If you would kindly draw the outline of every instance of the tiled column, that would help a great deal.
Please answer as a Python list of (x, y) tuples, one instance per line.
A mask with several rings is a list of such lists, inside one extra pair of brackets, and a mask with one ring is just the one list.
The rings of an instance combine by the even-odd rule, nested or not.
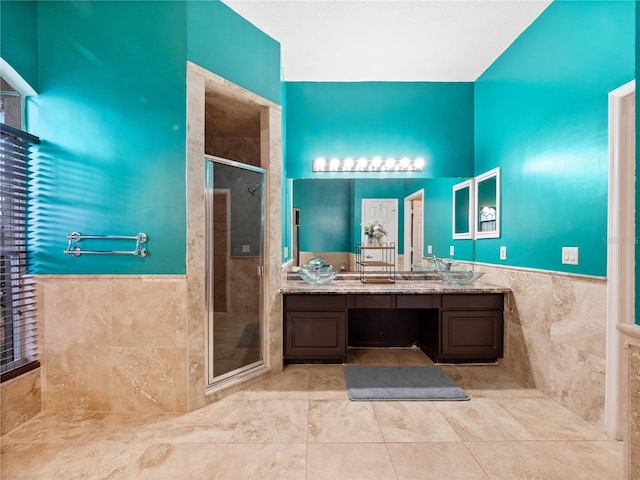
[(627, 373), (626, 379), (628, 383), (621, 389), (627, 392), (626, 397), (622, 403), (624, 411), (622, 414), (625, 419), (623, 429), (624, 453), (624, 465), (625, 479), (632, 480), (640, 478), (640, 325), (618, 324), (618, 330), (625, 335), (626, 347)]

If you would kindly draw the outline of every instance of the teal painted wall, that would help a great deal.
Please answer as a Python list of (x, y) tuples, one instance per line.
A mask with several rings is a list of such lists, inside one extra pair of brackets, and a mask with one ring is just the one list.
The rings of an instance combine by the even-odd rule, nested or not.
[(38, 77), (38, 21), (38, 4), (34, 1), (2, 1), (0, 5), (0, 56), (11, 65), (34, 90), (39, 90)]
[(189, 60), (208, 70), (261, 96), (279, 104), (281, 97), (280, 68), (280, 44), (275, 41), (218, 0), (199, 1), (187, 0), (187, 52)]
[(424, 248), (423, 255), (428, 257), (427, 246), (431, 244), (433, 254), (439, 257), (449, 257), (450, 246), (454, 246), (454, 258), (460, 260), (473, 261), (474, 240), (452, 240), (452, 233), (452, 189), (454, 185), (461, 182), (465, 178), (440, 178), (435, 179), (412, 180), (407, 182), (405, 196), (411, 194), (420, 189), (424, 189), (424, 197), (423, 202), (424, 214), (423, 218), (424, 228), (423, 238)]
[(404, 211), (403, 202), (405, 195), (405, 180), (391, 179), (382, 180), (370, 179), (296, 179), (294, 185), (293, 206), (300, 209), (301, 216), (300, 235), (300, 251), (336, 252), (355, 252), (355, 244), (361, 241), (361, 207), (363, 198), (389, 198), (398, 200), (399, 238), (397, 248), (400, 255), (402, 251), (404, 238), (402, 228)]
[[(185, 175), (186, 21), (184, 4), (177, 2), (40, 2), (39, 7), (40, 94), (35, 103), (39, 119), (35, 132), (41, 137), (43, 156), (35, 166), (40, 180), (35, 193), (37, 218), (33, 226), (35, 272), (41, 273), (185, 273)], [(121, 256), (83, 256), (76, 258), (62, 254), (68, 232), (91, 234), (134, 235), (139, 232), (148, 233), (150, 256), (145, 259)], [(84, 242), (84, 249), (132, 249), (131, 244)]]
[[(607, 197), (608, 167), (608, 92), (633, 79), (635, 74), (635, 19), (633, 2), (574, 1), (552, 3), (541, 15), (475, 83), (475, 173), (479, 174), (496, 166), (501, 166), (502, 206), (501, 239), (476, 240), (476, 261), (601, 276), (606, 276)], [(561, 264), (561, 246), (578, 246), (580, 250), (579, 266)], [(499, 248), (507, 245), (508, 261), (499, 261)]]
[(324, 180), (320, 181), (300, 179), (294, 181), (293, 207), (300, 209), (300, 251), (329, 252), (344, 252), (352, 250), (351, 228), (353, 219), (352, 203), (353, 191), (353, 181), (347, 180)]
[[(41, 2), (38, 6), (38, 43), (40, 96), (33, 102), (34, 120), (31, 130), (43, 139), (41, 155), (37, 162), (32, 204), (35, 216), (31, 226), (34, 273), (144, 273), (185, 274), (186, 230), (185, 172), (186, 132), (186, 60), (192, 60), (222, 76), (229, 75), (238, 83), (276, 101), (280, 98), (279, 49), (276, 42), (245, 21), (235, 21), (236, 14), (218, 2), (148, 1), (138, 2), (97, 1), (93, 2)], [(84, 256), (77, 258), (63, 255), (67, 234), (74, 231), (89, 234), (108, 234), (133, 235), (142, 231), (149, 235), (148, 249), (150, 254), (146, 259), (117, 256)], [(81, 245), (86, 249), (131, 249), (131, 243), (96, 244), (88, 241)], [(228, 32), (233, 26), (233, 34), (224, 45), (216, 32)], [(208, 20), (209, 29), (202, 29), (204, 19)], [(247, 52), (248, 44), (256, 45), (252, 52)]]
[(286, 84), (287, 107), (286, 114), (287, 147), (286, 166), (290, 178), (304, 178), (349, 177), (348, 174), (312, 173), (311, 161), (318, 156), (330, 157), (363, 156), (425, 157), (428, 165), (422, 173), (383, 174), (375, 173), (367, 176), (371, 178), (421, 178), (471, 175), (473, 168), (473, 83), (364, 82), (360, 83), (291, 82)]

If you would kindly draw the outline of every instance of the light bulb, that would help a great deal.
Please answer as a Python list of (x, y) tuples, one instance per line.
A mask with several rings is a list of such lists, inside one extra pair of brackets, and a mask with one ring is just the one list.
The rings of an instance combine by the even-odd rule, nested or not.
[(348, 157), (344, 159), (343, 164), (343, 171), (352, 171), (354, 166), (354, 162), (353, 158), (349, 157)]
[(319, 157), (314, 160), (314, 170), (317, 171), (324, 171), (326, 167), (326, 161), (323, 157)]
[(386, 168), (389, 169), (393, 169), (396, 163), (396, 160), (392, 157), (390, 157), (386, 159), (385, 164)]

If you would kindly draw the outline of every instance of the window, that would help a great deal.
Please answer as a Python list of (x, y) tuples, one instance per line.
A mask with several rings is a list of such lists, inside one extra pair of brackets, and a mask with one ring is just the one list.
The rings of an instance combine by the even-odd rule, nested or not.
[(22, 127), (22, 112), (23, 108), (22, 101), (22, 95), (7, 81), (4, 78), (0, 77), (0, 122), (19, 129)]
[(27, 225), (29, 162), (33, 146), (39, 143), (39, 139), (18, 129), (5, 124), (0, 124), (0, 309), (0, 372), (2, 381), (12, 378), (39, 365), (37, 358), (37, 333), (35, 283), (31, 275), (27, 271)]

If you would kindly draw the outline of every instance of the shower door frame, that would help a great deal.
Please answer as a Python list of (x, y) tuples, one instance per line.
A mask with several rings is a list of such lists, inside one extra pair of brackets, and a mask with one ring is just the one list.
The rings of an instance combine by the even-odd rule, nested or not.
[(260, 368), (265, 365), (265, 337), (264, 333), (265, 321), (263, 300), (265, 293), (264, 269), (266, 238), (265, 228), (266, 210), (266, 201), (264, 195), (261, 196), (261, 207), (260, 217), (261, 227), (260, 250), (260, 260), (257, 273), (260, 280), (258, 317), (260, 333), (260, 359), (254, 362), (218, 376), (214, 374), (214, 362), (215, 358), (214, 341), (215, 318), (213, 290), (212, 286), (214, 271), (214, 237), (213, 233), (214, 217), (213, 204), (214, 190), (214, 167), (216, 163), (232, 167), (255, 172), (262, 175), (261, 183), (264, 187), (267, 177), (267, 172), (263, 168), (212, 155), (204, 154), (204, 171), (205, 233), (205, 308), (207, 339), (206, 343), (207, 383), (209, 387), (216, 387), (232, 381), (239, 376)]

